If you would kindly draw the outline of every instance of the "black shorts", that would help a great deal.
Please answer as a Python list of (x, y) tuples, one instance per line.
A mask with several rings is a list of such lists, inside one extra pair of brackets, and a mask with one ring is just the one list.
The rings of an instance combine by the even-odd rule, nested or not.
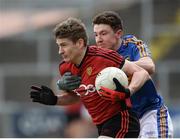
[(137, 138), (139, 136), (140, 128), (140, 124), (137, 115), (133, 112), (129, 110), (126, 110), (122, 111), (108, 120), (99, 125), (97, 125), (98, 131), (99, 136), (107, 136), (115, 138)]

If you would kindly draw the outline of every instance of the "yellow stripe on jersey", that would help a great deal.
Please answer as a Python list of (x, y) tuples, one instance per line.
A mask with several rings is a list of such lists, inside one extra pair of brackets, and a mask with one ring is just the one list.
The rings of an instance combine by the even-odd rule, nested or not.
[(148, 56), (148, 55), (145, 49), (145, 45), (142, 40), (138, 40), (134, 35), (132, 38), (128, 38), (124, 40), (123, 41), (123, 42), (126, 46), (128, 43), (132, 43), (136, 44), (137, 47), (139, 51), (140, 55), (140, 57), (144, 57)]
[(144, 57), (148, 55), (147, 54), (144, 47), (144, 44), (140, 44), (140, 43), (136, 45), (139, 50), (140, 56), (140, 57)]
[(167, 125), (168, 127), (167, 122), (167, 113), (165, 108), (163, 106), (160, 110), (160, 137), (162, 138), (166, 138), (167, 136)]

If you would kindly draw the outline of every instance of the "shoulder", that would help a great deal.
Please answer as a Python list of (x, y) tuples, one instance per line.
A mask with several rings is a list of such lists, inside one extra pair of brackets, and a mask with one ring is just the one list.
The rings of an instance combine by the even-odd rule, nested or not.
[(124, 36), (123, 36), (122, 40), (124, 45), (129, 46), (136, 47), (143, 46), (144, 42), (142, 40), (136, 39), (138, 38), (133, 35), (126, 35)]
[(65, 72), (71, 71), (70, 70), (73, 65), (72, 63), (68, 63), (64, 61), (62, 61), (59, 65), (59, 71), (62, 76)]
[(121, 55), (117, 52), (116, 51), (104, 48), (100, 48), (92, 46), (90, 47), (89, 48), (88, 53), (87, 55), (91, 57), (95, 57), (93, 59), (94, 64), (95, 62), (100, 64), (105, 63), (103, 64), (108, 63), (119, 63), (117, 64), (121, 63), (120, 64), (124, 63), (124, 59), (122, 55)]
[(113, 55), (117, 55), (117, 56), (121, 57), (116, 51), (104, 48), (100, 48), (96, 46), (89, 46), (88, 53), (88, 55), (92, 55), (96, 56), (105, 57)]
[(138, 39), (133, 35), (125, 35), (125, 37), (124, 35), (122, 39), (122, 43), (125, 47), (129, 47), (128, 48), (133, 50), (131, 51), (137, 52), (141, 52), (143, 56), (150, 56), (151, 58), (151, 52), (149, 48), (142, 40)]

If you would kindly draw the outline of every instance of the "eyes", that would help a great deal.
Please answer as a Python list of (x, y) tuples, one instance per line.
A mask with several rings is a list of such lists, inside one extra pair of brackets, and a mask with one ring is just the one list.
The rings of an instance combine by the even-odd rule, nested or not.
[(95, 31), (94, 35), (95, 33), (95, 37), (102, 36), (104, 36), (108, 34), (108, 32), (106, 31), (101, 31), (103, 32), (96, 33)]
[(57, 43), (57, 44), (59, 48), (63, 48), (69, 45), (68, 43), (64, 42), (60, 43)]

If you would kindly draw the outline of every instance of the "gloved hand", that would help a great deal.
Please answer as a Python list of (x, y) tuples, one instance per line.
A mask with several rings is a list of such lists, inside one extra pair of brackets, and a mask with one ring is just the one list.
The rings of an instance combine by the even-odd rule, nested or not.
[(60, 90), (72, 91), (73, 90), (79, 87), (79, 86), (81, 82), (81, 77), (80, 76), (72, 75), (71, 72), (68, 72), (64, 73), (64, 75), (57, 81), (57, 85)]
[(57, 101), (57, 97), (50, 88), (49, 88), (45, 86), (38, 87), (36, 86), (31, 86), (30, 98), (31, 98), (33, 102), (37, 102), (48, 105), (56, 105)]
[(130, 94), (130, 90), (127, 88), (123, 87), (119, 81), (115, 78), (113, 78), (113, 80), (116, 86), (116, 89), (114, 90), (109, 89), (101, 86), (101, 88), (99, 92), (99, 93), (103, 99), (109, 100), (113, 102), (113, 103), (117, 101), (125, 101), (126, 105), (129, 107), (131, 107)]

